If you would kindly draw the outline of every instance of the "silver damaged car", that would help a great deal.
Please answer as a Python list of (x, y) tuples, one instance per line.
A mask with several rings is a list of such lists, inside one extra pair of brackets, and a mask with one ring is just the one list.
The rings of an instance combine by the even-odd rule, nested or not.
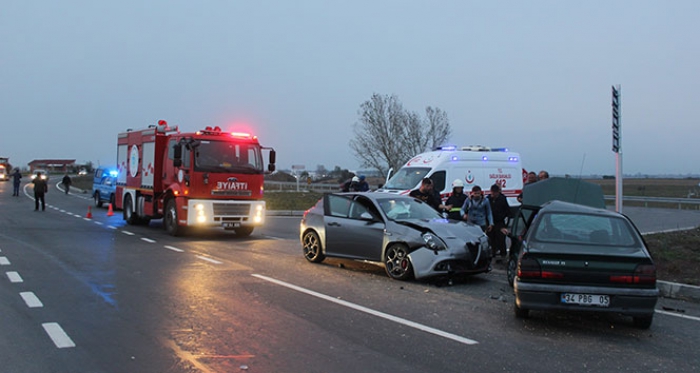
[(386, 193), (360, 193), (328, 193), (314, 206), (305, 212), (300, 224), (300, 237), (304, 256), (309, 262), (320, 263), (327, 257), (331, 257), (382, 263), (389, 277), (399, 280), (419, 279), (437, 276), (446, 276), (483, 273), (491, 270), (491, 251), (487, 237), (478, 226), (464, 222), (444, 219), (438, 212), (423, 202), (412, 197)]

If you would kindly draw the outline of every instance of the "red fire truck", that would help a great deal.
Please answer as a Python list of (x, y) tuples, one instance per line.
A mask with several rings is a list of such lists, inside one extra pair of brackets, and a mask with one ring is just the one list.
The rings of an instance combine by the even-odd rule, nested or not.
[(192, 133), (180, 133), (177, 127), (171, 128), (162, 120), (144, 130), (129, 130), (118, 135), (117, 164), (118, 170), (115, 207), (123, 210), (123, 217), (129, 225), (148, 224), (151, 219), (163, 219), (163, 226), (170, 235), (181, 235), (187, 227), (217, 226), (234, 231), (237, 236), (249, 236), (255, 227), (262, 225), (265, 219), (265, 204), (263, 200), (264, 182), (263, 150), (269, 151), (268, 171), (275, 171), (275, 149), (260, 146), (257, 137), (244, 133), (223, 132), (219, 127), (207, 127), (203, 130)]

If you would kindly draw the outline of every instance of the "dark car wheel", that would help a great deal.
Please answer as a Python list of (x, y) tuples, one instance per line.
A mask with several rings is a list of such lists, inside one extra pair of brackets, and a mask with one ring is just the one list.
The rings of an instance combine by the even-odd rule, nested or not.
[(325, 258), (321, 246), (320, 239), (317, 233), (313, 231), (306, 231), (302, 237), (302, 244), (304, 257), (309, 261), (314, 263), (318, 263), (322, 262)]
[(390, 277), (397, 280), (407, 280), (413, 277), (413, 270), (412, 265), (408, 256), (408, 248), (402, 244), (395, 243), (395, 244), (390, 245), (385, 254), (385, 270)]
[(111, 194), (110, 197), (109, 203), (111, 204), (114, 209), (115, 206), (115, 202), (116, 198), (114, 194)]
[(174, 199), (169, 199), (166, 204), (165, 214), (163, 219), (164, 227), (167, 233), (173, 236), (179, 236), (182, 232), (182, 228), (178, 224), (178, 216), (176, 207), (176, 203)]
[(514, 302), (514, 312), (516, 317), (524, 319), (529, 317), (529, 309), (519, 307), (516, 302), (515, 304)]
[(514, 285), (514, 280), (516, 276), (517, 270), (517, 261), (515, 257), (511, 255), (511, 256), (508, 257), (507, 270), (507, 280), (510, 286), (513, 287)]
[(100, 207), (102, 207), (103, 203), (101, 200), (100, 195), (99, 191), (95, 192), (94, 197), (95, 206)]
[(650, 328), (651, 325), (653, 320), (653, 314), (645, 316), (643, 316), (633, 317), (633, 321), (634, 325), (635, 326), (642, 329), (646, 329)]

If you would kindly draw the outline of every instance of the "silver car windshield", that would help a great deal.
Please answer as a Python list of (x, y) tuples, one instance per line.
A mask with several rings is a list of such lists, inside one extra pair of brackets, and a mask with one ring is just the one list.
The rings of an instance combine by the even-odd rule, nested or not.
[(402, 198), (394, 198), (378, 199), (377, 201), (382, 210), (388, 218), (392, 220), (413, 219), (441, 219), (442, 217), (437, 211), (425, 203), (424, 203), (412, 198), (400, 197)]
[(221, 141), (202, 141), (195, 151), (195, 169), (198, 171), (232, 173), (248, 173), (255, 174), (264, 172), (261, 151), (259, 146), (255, 144), (241, 143)]
[(548, 241), (577, 244), (586, 243), (594, 245), (606, 245), (622, 247), (638, 245), (635, 233), (630, 225), (622, 218), (607, 216), (567, 213), (546, 213), (542, 218), (535, 229), (533, 238), (538, 241)]
[(432, 168), (407, 167), (403, 167), (395, 174), (389, 180), (384, 187), (385, 189), (402, 190), (407, 190), (415, 188), (418, 184), (427, 174)]

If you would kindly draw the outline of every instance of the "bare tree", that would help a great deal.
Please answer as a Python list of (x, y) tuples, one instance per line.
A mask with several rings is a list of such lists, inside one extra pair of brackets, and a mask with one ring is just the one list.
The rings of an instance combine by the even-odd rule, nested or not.
[(413, 156), (443, 144), (451, 134), (451, 129), (445, 112), (437, 108), (426, 107), (426, 119), (421, 118), (417, 113), (406, 111), (395, 95), (385, 96), (374, 93), (370, 100), (361, 104), (359, 112), (359, 122), (355, 124), (354, 129), (355, 138), (350, 140), (349, 144), (355, 155), (361, 162), (363, 166), (371, 167), (385, 175), (390, 167), (396, 170)]

